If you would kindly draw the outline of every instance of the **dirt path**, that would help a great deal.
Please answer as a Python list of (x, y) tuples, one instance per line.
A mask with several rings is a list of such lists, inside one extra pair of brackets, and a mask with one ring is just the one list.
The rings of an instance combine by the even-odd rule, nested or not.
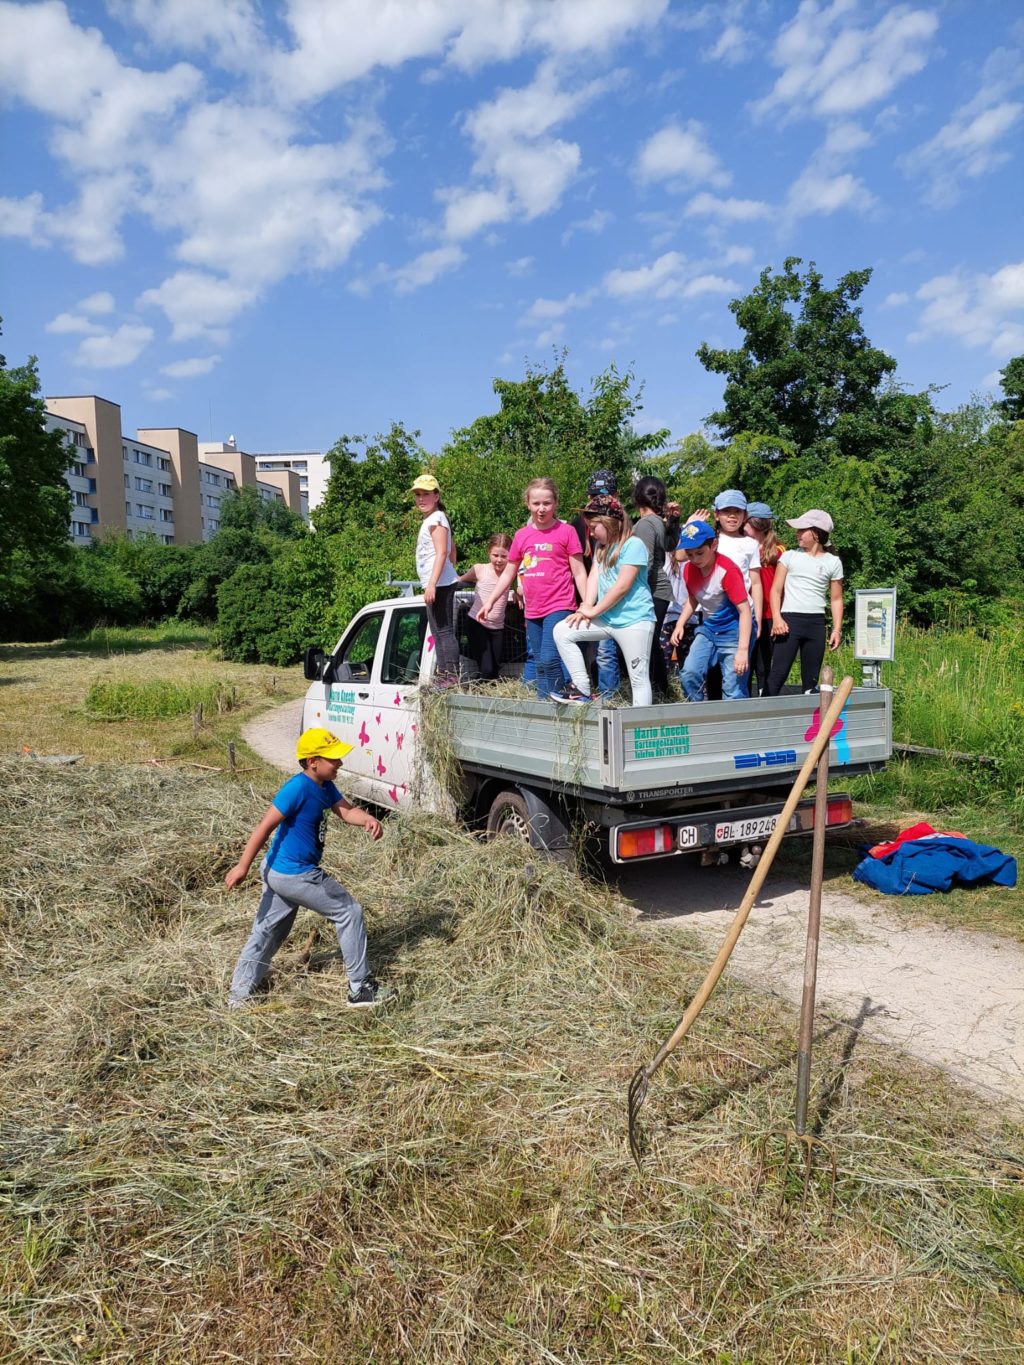
[[(1012, 1108), (1024, 1113), (1024, 948), (1011, 940), (932, 925), (908, 924), (886, 906), (827, 888), (823, 896), (817, 996), (819, 1012), (860, 1023), (865, 1036), (897, 1046), (908, 1054), (940, 1068), (977, 1091), (1006, 1099)], [(710, 947), (718, 948), (747, 887), (749, 875), (732, 868), (683, 868), (681, 860), (630, 869), (620, 878), (620, 889), (639, 907), (639, 921), (662, 933), (681, 925), (698, 933)], [(807, 909), (807, 889), (782, 873), (770, 875), (726, 970), (753, 984), (765, 986), (798, 1006), (801, 997)]]
[[(908, 924), (886, 906), (828, 887), (824, 892), (818, 984), (818, 1012), (858, 1022), (865, 1035), (944, 1070), (973, 1089), (1009, 1102), (1009, 1107), (1024, 1113), (1024, 949), (1014, 941), (931, 925)], [(699, 934), (711, 949), (719, 947), (750, 877), (734, 867), (702, 869), (689, 857), (620, 871), (619, 890), (638, 908), (640, 922), (655, 932), (670, 932), (681, 925)], [(770, 874), (761, 898), (748, 921), (727, 971), (799, 1004), (802, 986), (807, 889), (781, 873)], [(301, 722), (302, 700), (280, 706), (246, 725), (242, 736), (264, 759), (289, 772), (295, 769), (294, 744)]]
[(300, 731), (304, 698), (300, 698), (270, 709), (246, 724), (242, 730), (242, 737), (256, 753), (266, 761), (288, 773), (293, 773), (296, 769), (295, 744)]

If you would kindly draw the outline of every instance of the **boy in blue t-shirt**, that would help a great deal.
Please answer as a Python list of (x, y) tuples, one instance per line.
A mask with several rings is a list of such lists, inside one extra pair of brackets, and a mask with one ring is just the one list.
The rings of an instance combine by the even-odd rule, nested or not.
[(271, 960), (287, 938), (300, 906), (311, 909), (333, 921), (349, 982), (347, 1005), (352, 1008), (371, 1008), (379, 1002), (378, 989), (368, 966), (365, 924), (361, 905), (319, 866), (323, 852), (328, 812), (333, 811), (343, 822), (366, 829), (374, 840), (381, 838), (381, 824), (366, 811), (349, 803), (334, 784), (342, 760), (353, 748), (322, 727), (305, 730), (297, 743), (297, 757), (302, 771), (283, 785), (250, 837), (237, 864), (225, 876), (228, 889), (239, 887), (272, 832), (278, 833), (260, 868), (264, 889), (249, 938), (235, 967), (227, 1007), (241, 1008), (268, 972)]

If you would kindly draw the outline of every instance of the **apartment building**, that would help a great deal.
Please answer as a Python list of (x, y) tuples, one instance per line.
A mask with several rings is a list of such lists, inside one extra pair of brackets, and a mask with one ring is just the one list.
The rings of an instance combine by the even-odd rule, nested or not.
[(298, 475), (300, 490), (306, 501), (305, 516), (323, 502), (330, 474), (330, 464), (322, 452), (254, 452), (254, 458), (261, 477), (283, 471), (292, 471)]
[(192, 544), (208, 540), (221, 526), (221, 499), (238, 488), (251, 487), (265, 500), (282, 502), (301, 515), (308, 514), (298, 474), (290, 470), (270, 471), (260, 478), (254, 457), (238, 448), (233, 436), (227, 443), (199, 443), (195, 434), (180, 428), (140, 428), (135, 438), (122, 433), (120, 405), (94, 395), (47, 397), (46, 427), (63, 431), (74, 458), (66, 477), (72, 495), (71, 536), (76, 544), (86, 545), (106, 531), (129, 536), (152, 535), (165, 544)]

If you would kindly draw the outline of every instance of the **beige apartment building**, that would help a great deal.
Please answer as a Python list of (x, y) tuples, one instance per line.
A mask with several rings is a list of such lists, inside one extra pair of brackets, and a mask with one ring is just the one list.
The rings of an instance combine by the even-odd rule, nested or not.
[(195, 544), (209, 539), (220, 527), (220, 503), (224, 496), (238, 488), (251, 487), (264, 499), (283, 503), (301, 515), (309, 515), (296, 472), (278, 470), (259, 477), (254, 456), (239, 450), (232, 436), (228, 443), (200, 443), (196, 435), (181, 428), (140, 428), (134, 438), (122, 433), (120, 405), (96, 396), (53, 396), (45, 399), (47, 428), (63, 430), (74, 457), (66, 477), (73, 497), (70, 534), (76, 544), (86, 545), (105, 533), (123, 533), (130, 538), (152, 534), (164, 544)]

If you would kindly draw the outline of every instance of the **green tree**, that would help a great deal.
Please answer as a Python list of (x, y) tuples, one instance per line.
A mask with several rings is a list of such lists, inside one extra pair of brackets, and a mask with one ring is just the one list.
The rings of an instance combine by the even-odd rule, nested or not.
[(419, 431), (408, 431), (401, 422), (393, 422), (387, 432), (377, 434), (372, 440), (365, 436), (341, 436), (326, 456), (331, 470), (323, 502), (311, 515), (318, 534), (335, 535), (350, 525), (375, 525), (390, 536), (397, 524), (408, 521), (411, 508), (408, 490), (413, 480), (429, 462), (430, 456), (419, 442)]
[(524, 521), (523, 490), (532, 477), (553, 477), (559, 489), (562, 515), (568, 515), (585, 497), (590, 474), (599, 467), (613, 471), (625, 496), (635, 475), (647, 472), (650, 454), (665, 445), (667, 431), (638, 434), (633, 423), (642, 406), (632, 371), (621, 376), (613, 366), (593, 379), (589, 396), (583, 397), (568, 383), (563, 356), (550, 370), (528, 369), (523, 381), (497, 379), (492, 386), (499, 399), (499, 409), (454, 432), (435, 463), (459, 550), (479, 554), (494, 531), (512, 532)]
[(994, 410), (1004, 421), (1013, 422), (1024, 420), (1024, 355), (1012, 358), (1000, 372), (1002, 389), (1004, 397), (994, 404)]
[(8, 369), (5, 358), (0, 354), (0, 627), (9, 639), (17, 632), (18, 612), (27, 605), (35, 583), (54, 576), (70, 557), (69, 528), (71, 497), (64, 475), (73, 458), (62, 431), (46, 431), (45, 412), (34, 356), (24, 366)]
[(307, 534), (308, 528), (303, 518), (276, 498), (264, 499), (256, 489), (244, 486), (229, 493), (221, 500), (219, 513), (220, 529), (240, 530), (253, 532), (263, 530), (282, 537), (297, 538)]
[(872, 276), (869, 269), (848, 272), (829, 290), (812, 261), (804, 275), (800, 274), (801, 258), (786, 258), (781, 275), (766, 267), (751, 293), (728, 304), (745, 339), (739, 348), (724, 349), (702, 344), (696, 353), (705, 369), (726, 377), (722, 408), (707, 419), (729, 441), (746, 432), (780, 439), (773, 462), (783, 462), (792, 451), (826, 465), (835, 455), (865, 457), (877, 445), (883, 383), (896, 369), (896, 360), (869, 343), (861, 324), (861, 309), (855, 305)]

